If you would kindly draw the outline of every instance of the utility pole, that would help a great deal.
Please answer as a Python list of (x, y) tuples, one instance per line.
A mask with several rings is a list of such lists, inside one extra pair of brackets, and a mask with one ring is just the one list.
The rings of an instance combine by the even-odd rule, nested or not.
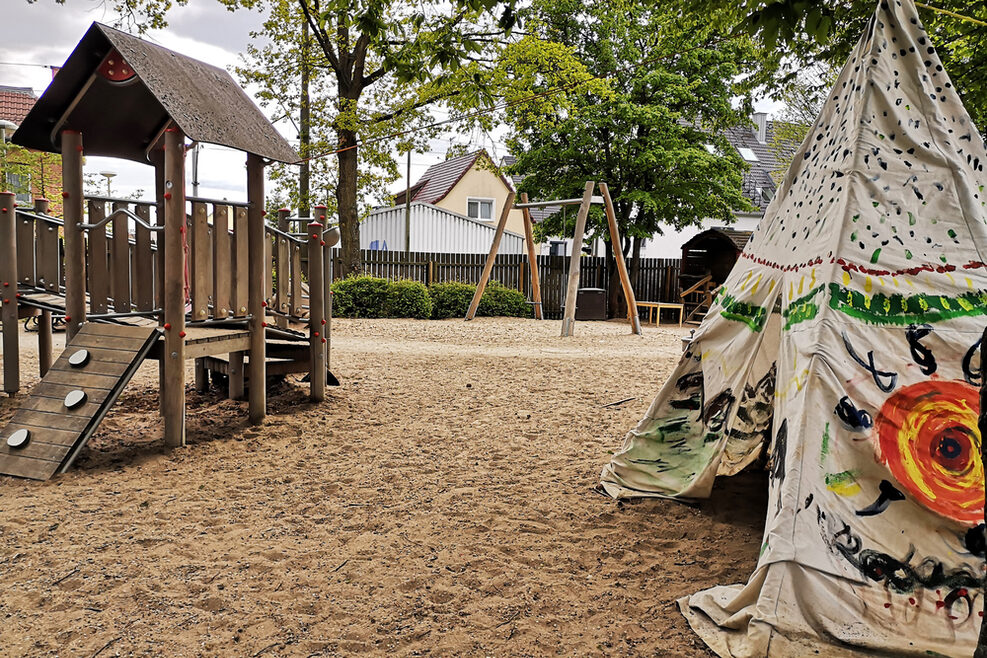
[(192, 155), (192, 197), (198, 197), (199, 193), (199, 153), (200, 145), (197, 141), (193, 146)]
[(310, 81), (309, 60), (309, 28), (307, 20), (303, 16), (302, 23), (301, 56), (301, 93), (299, 111), (299, 131), (300, 153), (303, 160), (300, 166), (299, 177), (299, 217), (311, 217), (310, 202), (310, 164), (306, 159), (309, 155), (311, 141), (310, 128), (310, 106), (309, 85)]
[(411, 181), (410, 177), (411, 173), (411, 149), (409, 144), (409, 149), (407, 153), (406, 178), (405, 213), (405, 252), (410, 252), (410, 238), (411, 222), (410, 215), (411, 199), (410, 195)]

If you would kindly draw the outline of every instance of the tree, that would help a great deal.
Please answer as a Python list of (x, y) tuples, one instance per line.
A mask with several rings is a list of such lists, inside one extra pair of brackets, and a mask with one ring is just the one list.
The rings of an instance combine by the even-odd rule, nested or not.
[[(682, 15), (661, 5), (642, 5), (622, 0), (615, 5), (586, 4), (573, 0), (541, 0), (534, 5), (526, 28), (540, 39), (562, 43), (584, 68), (585, 76), (596, 76), (594, 86), (579, 83), (581, 73), (575, 66), (546, 66), (543, 55), (536, 66), (529, 66), (542, 40), (507, 48), (504, 66), (532, 92), (561, 88), (570, 90), (510, 107), (506, 112), (511, 129), (508, 143), (518, 159), (511, 172), (525, 175), (520, 187), (536, 198), (569, 198), (580, 196), (586, 180), (606, 181), (610, 187), (624, 245), (606, 245), (609, 258), (614, 247), (633, 252), (631, 273), (636, 275), (642, 242), (668, 226), (679, 228), (714, 219), (731, 222), (735, 210), (752, 210), (740, 187), (746, 165), (723, 136), (723, 128), (749, 123), (751, 101), (743, 77), (759, 52), (749, 38), (724, 40), (704, 19)], [(604, 214), (595, 208), (588, 225), (591, 234), (606, 235)], [(558, 234), (562, 217), (560, 212), (539, 227), (543, 233)], [(616, 277), (611, 276), (611, 309), (616, 309)]]
[[(325, 69), (332, 92), (333, 111), (331, 129), (336, 137), (329, 149), (336, 155), (335, 197), (341, 235), (341, 263), (343, 275), (362, 270), (359, 249), (359, 208), (360, 152), (374, 139), (386, 139), (396, 131), (392, 127), (438, 102), (456, 108), (475, 108), (488, 103), (492, 98), (485, 85), (491, 79), (486, 68), (492, 60), (492, 52), (515, 25), (514, 0), (419, 0), (413, 3), (396, 0), (293, 0), (309, 26), (318, 60), (313, 66)], [(112, 6), (140, 29), (165, 27), (167, 10), (174, 4), (185, 5), (189, 0), (113, 0)], [(266, 9), (270, 11), (287, 5), (288, 0), (217, 0), (232, 11), (242, 9)]]
[[(710, 12), (723, 28), (753, 35), (763, 40), (766, 46), (782, 55), (778, 67), (764, 68), (763, 79), (778, 90), (786, 87), (804, 67), (821, 62), (840, 68), (848, 58), (875, 9), (876, 2), (853, 2), (846, 0), (757, 0), (741, 3), (732, 0), (675, 0), (679, 10), (689, 12)], [(937, 8), (975, 19), (980, 24), (928, 7), (919, 6), (920, 16), (942, 60), (976, 125), (987, 129), (987, 76), (982, 75), (987, 66), (987, 13), (982, 0), (938, 0), (935, 4)]]

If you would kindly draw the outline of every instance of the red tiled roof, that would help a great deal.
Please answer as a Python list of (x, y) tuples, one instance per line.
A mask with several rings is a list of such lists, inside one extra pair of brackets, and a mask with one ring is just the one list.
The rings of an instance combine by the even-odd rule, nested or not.
[[(411, 187), (412, 201), (416, 201), (434, 204), (442, 200), (460, 180), (475, 164), (481, 156), (489, 158), (487, 152), (482, 149), (472, 153), (448, 159), (440, 163), (431, 166), (416, 184)], [(395, 205), (400, 205), (405, 202), (403, 190), (395, 195)], [(502, 180), (509, 186), (507, 180), (501, 175)]]
[(0, 119), (13, 122), (19, 126), (37, 100), (32, 89), (28, 87), (18, 87), (0, 86)]

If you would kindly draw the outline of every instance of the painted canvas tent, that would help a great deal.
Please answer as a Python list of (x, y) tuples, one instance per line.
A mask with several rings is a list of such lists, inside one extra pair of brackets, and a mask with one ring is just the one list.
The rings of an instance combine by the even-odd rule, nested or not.
[(769, 504), (759, 564), (746, 585), (714, 587), (679, 602), (695, 631), (721, 656), (860, 655), (853, 650), (885, 655), (972, 655), (985, 606), (979, 580), (984, 568), (984, 477), (978, 426), (980, 341), (987, 315), (987, 208), (984, 143), (954, 90), (911, 0), (880, 2), (879, 7), (799, 151), (777, 194), (677, 368), (602, 475), (603, 488), (613, 496), (708, 497), (716, 475), (733, 475), (766, 454), (769, 473)]

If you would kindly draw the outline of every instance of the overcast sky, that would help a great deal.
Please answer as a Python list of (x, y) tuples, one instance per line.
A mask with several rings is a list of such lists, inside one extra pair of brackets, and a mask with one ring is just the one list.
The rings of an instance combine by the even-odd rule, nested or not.
[[(0, 43), (0, 85), (31, 86), (39, 96), (51, 80), (50, 66), (61, 66), (93, 21), (113, 25), (118, 17), (107, 8), (111, 0), (66, 0), (63, 6), (52, 0), (38, 0), (32, 4), (24, 0), (0, 0), (3, 4), (4, 24), (9, 27)], [(188, 6), (174, 8), (169, 14), (169, 25), (165, 30), (149, 33), (145, 38), (194, 58), (232, 70), (250, 39), (249, 33), (262, 27), (262, 15), (254, 11), (229, 12), (215, 0), (190, 0)], [(242, 153), (206, 144), (200, 154), (200, 196), (245, 200), (245, 160)], [(91, 157), (86, 160), (86, 173), (113, 172), (112, 188), (113, 194), (130, 194), (143, 189), (147, 198), (153, 195), (154, 182), (152, 169), (130, 161)], [(429, 153), (412, 154), (411, 180), (416, 181), (430, 165), (443, 160), (450, 141), (462, 142), (462, 137), (451, 136), (432, 141)], [(488, 148), (496, 158), (506, 154), (503, 144), (475, 134), (474, 146)], [(297, 133), (288, 121), (276, 125), (289, 141), (297, 145)], [(759, 109), (774, 110), (774, 103), (761, 103)], [(402, 189), (405, 184), (403, 177), (392, 189)], [(404, 173), (405, 165), (402, 157), (400, 171)], [(445, 119), (447, 114), (442, 112), (436, 116)], [(191, 165), (186, 171), (191, 178)]]

